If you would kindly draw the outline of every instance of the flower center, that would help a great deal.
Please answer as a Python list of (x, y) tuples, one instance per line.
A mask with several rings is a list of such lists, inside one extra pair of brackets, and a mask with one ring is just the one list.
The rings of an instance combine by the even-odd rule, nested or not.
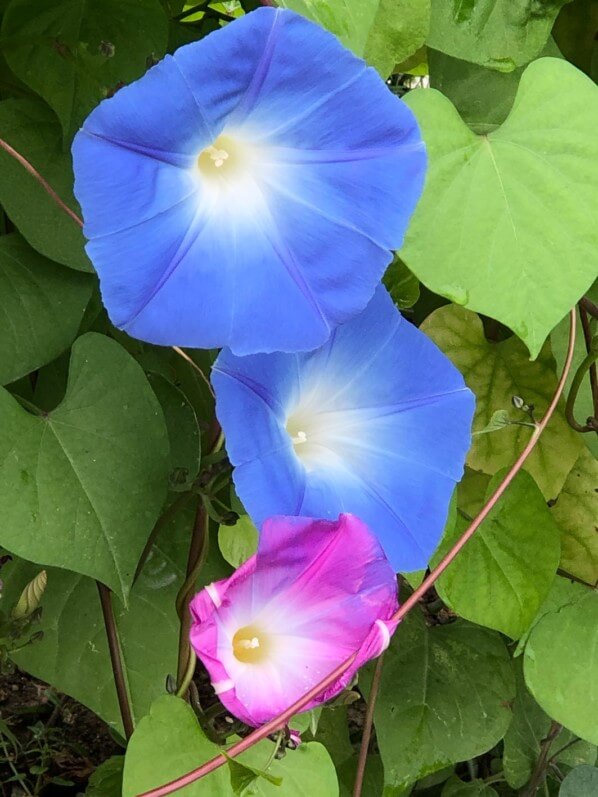
[(230, 177), (245, 170), (247, 165), (243, 146), (228, 135), (222, 135), (200, 153), (197, 160), (198, 169), (205, 178), (212, 179), (221, 179), (226, 176)]
[(308, 428), (309, 420), (302, 414), (295, 414), (287, 419), (286, 429), (292, 441), (292, 442), (297, 454), (297, 447), (308, 443), (310, 436), (306, 430)]
[(269, 637), (262, 629), (255, 625), (249, 625), (241, 628), (235, 633), (232, 642), (234, 655), (240, 662), (252, 664), (260, 663), (267, 659), (271, 650), (271, 641)]

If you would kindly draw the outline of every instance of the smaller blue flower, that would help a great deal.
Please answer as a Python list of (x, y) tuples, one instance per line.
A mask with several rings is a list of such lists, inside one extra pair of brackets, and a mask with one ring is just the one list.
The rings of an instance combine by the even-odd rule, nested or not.
[(209, 348), (227, 345), (238, 354), (272, 351), (307, 351), (325, 343), (333, 329), (365, 308), (391, 257), (390, 250), (400, 247), (410, 217), (423, 187), (426, 155), (413, 112), (389, 91), (375, 71), (345, 49), (333, 35), (291, 11), (261, 8), (167, 57), (140, 79), (100, 104), (88, 117), (73, 144), (75, 192), (83, 211), (88, 254), (98, 272), (103, 300), (113, 323), (134, 337), (157, 344)]
[(422, 333), (402, 317), (381, 285), (364, 312), (335, 331), (327, 344), (309, 354), (262, 354), (239, 358), (226, 349), (219, 355), (213, 370), (217, 414), (225, 434), (228, 454), (235, 468), (234, 481), (239, 496), (258, 527), (269, 516), (283, 514), (333, 519), (341, 513), (352, 513), (362, 519), (378, 537), (394, 569), (408, 572), (426, 566), (442, 535), (454, 486), (462, 475), (474, 410), (474, 397), (449, 359)]

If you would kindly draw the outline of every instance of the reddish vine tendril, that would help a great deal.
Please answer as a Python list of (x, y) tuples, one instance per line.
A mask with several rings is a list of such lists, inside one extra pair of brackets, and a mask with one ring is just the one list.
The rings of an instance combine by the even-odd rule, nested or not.
[[(562, 395), (573, 358), (576, 333), (576, 315), (574, 307), (570, 313), (570, 327), (568, 348), (565, 363), (556, 390), (546, 411), (527, 444), (496, 490), (454, 546), (396, 612), (393, 619), (401, 621), (447, 568), (485, 520), (520, 470), (537, 443), (554, 412)], [(339, 678), (352, 664), (357, 654), (355, 652), (326, 677), (284, 711), (264, 725), (258, 728), (227, 750), (226, 755), (220, 754), (204, 764), (166, 784), (145, 792), (137, 797), (164, 797), (204, 777), (282, 727), (295, 715)], [(38, 182), (46, 191), (56, 204), (82, 227), (82, 221), (60, 198), (54, 190), (29, 162), (1, 138), (0, 147), (21, 164)], [(361, 748), (353, 797), (360, 797), (367, 754), (367, 744)], [(364, 738), (369, 740), (377, 691), (373, 686), (370, 696), (367, 725), (364, 729)]]

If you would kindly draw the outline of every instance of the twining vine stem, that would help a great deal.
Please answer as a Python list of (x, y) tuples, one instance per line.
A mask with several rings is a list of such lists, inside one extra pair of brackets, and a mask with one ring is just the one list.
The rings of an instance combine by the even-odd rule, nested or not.
[(106, 633), (117, 696), (126, 739), (130, 738), (134, 730), (134, 725), (129, 697), (125, 679), (122, 658), (112, 603), (110, 589), (98, 581), (97, 583)]
[(68, 207), (50, 185), (33, 166), (30, 162), (8, 144), (5, 140), (0, 138), (0, 147), (18, 162), (19, 162), (28, 173), (32, 175), (53, 200), (57, 206), (61, 208), (71, 219), (81, 227), (83, 226), (83, 221), (77, 214)]
[(377, 660), (372, 680), (363, 729), (357, 768), (356, 773), (353, 793), (354, 797), (360, 797), (362, 790), (364, 777), (372, 731), (376, 701), (380, 686), (384, 659), (384, 652)]
[[(563, 370), (553, 397), (542, 419), (538, 424), (526, 446), (501, 483), (480, 512), (453, 547), (395, 613), (393, 620), (400, 622), (417, 603), (452, 562), (487, 517), (513, 480), (536, 445), (554, 412), (562, 395), (573, 358), (576, 333), (576, 313), (574, 307), (570, 313), (570, 328), (567, 354)], [(356, 652), (280, 714), (229, 748), (226, 755), (220, 754), (192, 771), (162, 786), (145, 792), (137, 797), (165, 797), (209, 774), (271, 734), (279, 730), (309, 703), (320, 695), (347, 671), (357, 656)], [(0, 147), (19, 162), (37, 180), (59, 207), (81, 226), (82, 221), (62, 200), (31, 164), (1, 138)], [(369, 701), (368, 715), (372, 720), (376, 694), (373, 683)], [(359, 797), (362, 788), (356, 785), (355, 796)], [(360, 760), (367, 755), (367, 747), (360, 754)], [(364, 734), (371, 734), (371, 730), (364, 729)], [(99, 586), (101, 597), (103, 584)], [(105, 600), (102, 596), (102, 609)]]
[[(588, 316), (589, 314), (594, 319), (598, 319), (598, 307), (587, 297), (583, 297), (579, 302), (579, 311), (584, 340), (588, 354), (596, 347), (593, 341), (592, 330)], [(594, 362), (589, 368), (591, 390), (593, 402), (593, 415), (595, 422), (598, 422), (598, 375), (596, 365)], [(598, 432), (598, 428), (594, 425), (594, 430)]]
[(552, 721), (547, 736), (542, 740), (540, 754), (537, 760), (533, 773), (526, 790), (522, 793), (524, 797), (533, 797), (536, 795), (538, 788), (546, 776), (546, 771), (548, 764), (548, 757), (551, 746), (554, 741), (560, 733), (563, 727), (559, 722)]

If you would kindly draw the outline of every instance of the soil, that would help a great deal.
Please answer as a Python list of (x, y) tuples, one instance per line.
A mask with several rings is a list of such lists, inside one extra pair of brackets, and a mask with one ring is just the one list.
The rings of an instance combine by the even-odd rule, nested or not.
[[(49, 685), (15, 669), (12, 673), (0, 673), (0, 796), (5, 797), (21, 797), (27, 792), (16, 779), (13, 767), (22, 777), (31, 793), (45, 797), (77, 795), (84, 793), (88, 779), (98, 765), (111, 756), (123, 752), (104, 722), (83, 706), (72, 699), (58, 693)], [(14, 745), (2, 727), (15, 737)], [(45, 772), (38, 772), (36, 767), (47, 768)]]

